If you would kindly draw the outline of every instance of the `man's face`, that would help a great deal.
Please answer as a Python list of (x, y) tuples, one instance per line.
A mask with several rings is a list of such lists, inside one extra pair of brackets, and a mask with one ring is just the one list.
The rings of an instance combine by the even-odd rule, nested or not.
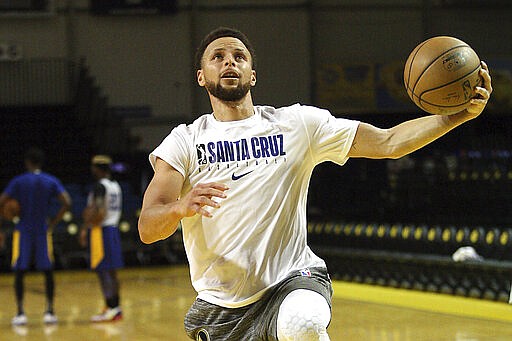
[(92, 163), (90, 167), (91, 173), (95, 178), (98, 178), (99, 174), (99, 171), (97, 167), (93, 164)]
[(245, 46), (240, 40), (230, 37), (224, 37), (215, 40), (208, 45), (203, 55), (202, 63), (202, 67), (197, 73), (198, 81), (199, 85), (204, 86), (211, 95), (223, 101), (236, 102), (242, 100), (247, 94), (252, 86), (256, 85), (256, 74), (252, 67), (252, 58), (249, 52)]

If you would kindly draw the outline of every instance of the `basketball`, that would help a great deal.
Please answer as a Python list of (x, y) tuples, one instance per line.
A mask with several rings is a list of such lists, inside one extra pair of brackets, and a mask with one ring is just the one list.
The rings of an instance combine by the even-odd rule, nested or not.
[(93, 226), (100, 225), (103, 220), (103, 217), (97, 213), (97, 210), (92, 206), (86, 206), (82, 212), (82, 218), (84, 222), (93, 225)]
[(13, 199), (8, 199), (4, 204), (1, 209), (1, 214), (4, 219), (9, 220), (13, 220), (14, 218), (19, 216), (20, 212), (20, 206), (17, 200)]
[(474, 50), (466, 43), (456, 38), (448, 36), (438, 36), (429, 39), (416, 46), (407, 59), (404, 69), (404, 85), (411, 100), (421, 109), (431, 114), (442, 115), (450, 115), (462, 111), (470, 104), (470, 100), (475, 96), (474, 88), (482, 82), (479, 75), (480, 65), (480, 59)]

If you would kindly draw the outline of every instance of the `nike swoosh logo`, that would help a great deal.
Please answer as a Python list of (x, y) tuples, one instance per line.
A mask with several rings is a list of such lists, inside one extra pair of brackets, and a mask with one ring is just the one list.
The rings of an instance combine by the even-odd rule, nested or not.
[(239, 174), (241, 175), (236, 175), (234, 172), (232, 175), (232, 180), (234, 181), (238, 180), (243, 177), (253, 172), (255, 170), (250, 170), (252, 171), (249, 171), (245, 173)]

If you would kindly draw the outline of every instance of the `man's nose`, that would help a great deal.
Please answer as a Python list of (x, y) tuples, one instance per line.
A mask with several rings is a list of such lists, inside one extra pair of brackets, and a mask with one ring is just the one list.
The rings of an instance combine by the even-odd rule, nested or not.
[(226, 66), (235, 65), (235, 61), (234, 57), (230, 56), (227, 56), (225, 59), (225, 64)]

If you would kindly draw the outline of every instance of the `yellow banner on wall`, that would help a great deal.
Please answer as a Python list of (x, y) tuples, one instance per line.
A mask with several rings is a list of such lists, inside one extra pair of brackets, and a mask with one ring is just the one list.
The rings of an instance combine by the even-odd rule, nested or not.
[[(315, 104), (329, 110), (335, 114), (358, 113), (379, 113), (422, 112), (408, 97), (403, 81), (404, 61), (397, 60), (385, 63), (370, 63), (348, 64), (335, 63), (319, 66), (316, 75), (316, 89)], [(508, 114), (512, 112), (512, 60), (506, 59), (492, 59), (488, 61), (491, 72), (494, 91), (485, 111), (490, 113), (503, 114)]]
[(375, 69), (374, 65), (368, 64), (350, 65), (328, 64), (320, 67), (317, 76), (316, 99), (318, 105), (329, 109), (334, 112), (345, 112), (375, 110)]

